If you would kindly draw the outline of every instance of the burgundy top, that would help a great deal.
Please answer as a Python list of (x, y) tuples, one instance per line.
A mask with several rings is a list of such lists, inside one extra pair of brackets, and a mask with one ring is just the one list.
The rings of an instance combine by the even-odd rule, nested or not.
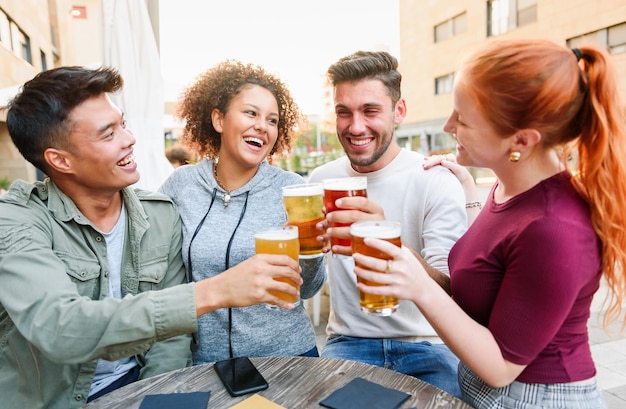
[(589, 347), (587, 327), (592, 299), (599, 286), (601, 275), (601, 244), (592, 227), (588, 205), (577, 193), (571, 184), (569, 175), (564, 172), (543, 181), (529, 190), (499, 205), (493, 202), (493, 188), (483, 209), (468, 231), (451, 250), (449, 260), (453, 298), (472, 318), (489, 329), (500, 347), (503, 357), (510, 362), (527, 366), (517, 379), (521, 382), (545, 384), (572, 382), (592, 378), (596, 372)]

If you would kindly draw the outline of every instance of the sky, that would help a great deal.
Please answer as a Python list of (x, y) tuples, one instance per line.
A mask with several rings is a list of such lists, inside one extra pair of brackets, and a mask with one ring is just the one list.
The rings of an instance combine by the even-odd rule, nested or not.
[(160, 0), (160, 39), (161, 69), (165, 84), (165, 96), (167, 100), (176, 100), (182, 90), (193, 82), (197, 76), (218, 62), (227, 59), (234, 59), (259, 65), (277, 76), (286, 83), (304, 114), (313, 115), (321, 113), (324, 75), (328, 66), (340, 58), (358, 50), (387, 50), (399, 59), (398, 0), (233, 0)]

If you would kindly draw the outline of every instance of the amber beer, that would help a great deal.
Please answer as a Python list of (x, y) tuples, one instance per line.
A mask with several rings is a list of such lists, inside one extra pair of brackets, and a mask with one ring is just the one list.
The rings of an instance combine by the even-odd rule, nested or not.
[[(285, 226), (268, 229), (254, 234), (255, 244), (255, 250), (257, 254), (282, 254), (287, 255), (298, 262), (299, 252), (298, 230), (296, 226)], [(286, 301), (299, 305), (300, 300), (287, 294), (279, 292), (270, 292), (273, 294)], [(300, 286), (288, 279), (276, 276), (275, 280), (289, 283), (296, 288)], [(277, 306), (267, 304), (268, 308), (278, 308)]]
[(317, 241), (317, 236), (322, 233), (316, 227), (317, 223), (324, 221), (323, 206), (323, 185), (320, 183), (311, 183), (309, 184), (299, 184), (286, 186), (282, 188), (285, 209), (287, 214), (288, 224), (297, 226), (300, 246), (300, 258), (309, 258), (322, 256), (322, 250), (324, 243)]
[[(385, 240), (401, 248), (401, 226), (399, 222), (382, 220), (380, 221), (364, 221), (356, 222), (351, 225), (350, 231), (352, 238), (352, 252), (387, 260), (392, 258), (385, 253), (364, 244), (364, 238), (377, 238)], [(362, 311), (369, 314), (380, 316), (388, 316), (397, 310), (399, 303), (398, 299), (395, 297), (376, 295), (365, 293), (359, 290), (359, 299)], [(358, 278), (358, 281), (371, 286), (376, 285), (381, 285)]]
[[(345, 197), (362, 196), (367, 198), (367, 177), (351, 177), (331, 179), (323, 179), (324, 195), (324, 204), (327, 214), (338, 209), (335, 205), (335, 201), (340, 198)], [(340, 239), (335, 237), (331, 237), (331, 245), (351, 246), (351, 242), (350, 239)], [(333, 223), (328, 227), (337, 227), (348, 226), (351, 224)]]

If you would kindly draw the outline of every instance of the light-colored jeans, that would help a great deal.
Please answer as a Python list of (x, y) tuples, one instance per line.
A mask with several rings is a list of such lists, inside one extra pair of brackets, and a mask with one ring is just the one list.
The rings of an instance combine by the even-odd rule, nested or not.
[(401, 373), (413, 376), (437, 387), (461, 399), (461, 392), (458, 382), (457, 369), (459, 360), (445, 345), (437, 344), (432, 344), (426, 341), (418, 342), (408, 342), (386, 339), (379, 339), (359, 338), (343, 336), (329, 338), (320, 356), (327, 358), (337, 358), (358, 361), (397, 371)]

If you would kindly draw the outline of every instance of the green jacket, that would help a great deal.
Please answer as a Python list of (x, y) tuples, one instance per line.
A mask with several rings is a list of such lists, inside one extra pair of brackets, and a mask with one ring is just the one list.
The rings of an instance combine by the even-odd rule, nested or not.
[(53, 183), (49, 180), (32, 184), (21, 181), (14, 182), (9, 191), (0, 197), (0, 403), (3, 408), (75, 408), (85, 405), (98, 359), (116, 360), (124, 357), (135, 356), (142, 367), (140, 379), (190, 365), (190, 334), (197, 330), (194, 285), (185, 283), (185, 272), (181, 254), (181, 222), (177, 210), (168, 197), (161, 194), (127, 188), (122, 190), (128, 218), (121, 274), (123, 300), (108, 297), (108, 275), (105, 240), (65, 194)]

